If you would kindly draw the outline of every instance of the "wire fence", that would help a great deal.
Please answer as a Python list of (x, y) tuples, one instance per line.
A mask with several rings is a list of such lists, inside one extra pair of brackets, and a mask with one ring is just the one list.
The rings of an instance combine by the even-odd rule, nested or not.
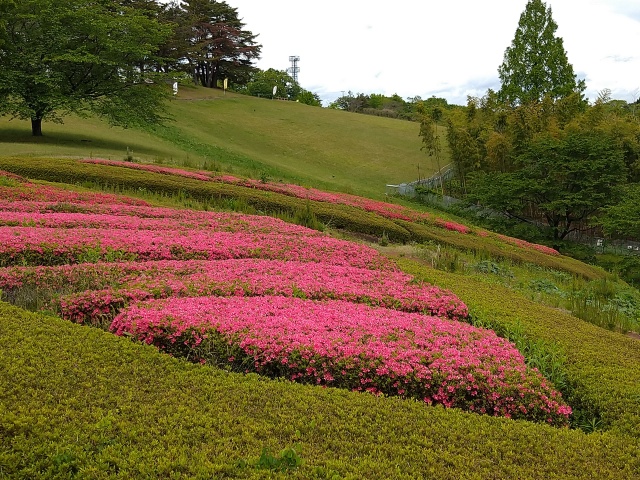
[[(418, 197), (424, 202), (435, 207), (447, 209), (464, 202), (458, 198), (442, 195), (437, 193), (443, 183), (453, 178), (455, 171), (451, 163), (431, 177), (397, 185), (386, 184), (386, 195), (408, 196), (413, 198)], [(592, 228), (586, 228), (570, 232), (565, 239), (590, 246), (598, 253), (613, 253), (621, 255), (640, 255), (640, 242), (631, 240), (617, 239), (608, 239)], [(501, 213), (482, 207), (469, 207), (482, 216), (501, 216)], [(534, 222), (542, 226), (547, 226), (541, 222)]]

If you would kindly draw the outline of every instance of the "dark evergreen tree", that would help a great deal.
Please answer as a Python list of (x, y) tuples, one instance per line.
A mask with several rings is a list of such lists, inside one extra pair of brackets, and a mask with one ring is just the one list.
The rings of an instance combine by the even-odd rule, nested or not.
[(186, 13), (184, 20), (188, 26), (188, 45), (185, 58), (189, 65), (195, 82), (207, 87), (213, 88), (218, 87), (218, 82), (228, 77), (232, 84), (246, 84), (255, 68), (251, 63), (260, 56), (261, 45), (256, 42), (257, 35), (244, 29), (244, 23), (239, 19), (237, 9), (230, 6), (225, 2), (220, 2), (213, 0), (186, 0), (183, 7)]

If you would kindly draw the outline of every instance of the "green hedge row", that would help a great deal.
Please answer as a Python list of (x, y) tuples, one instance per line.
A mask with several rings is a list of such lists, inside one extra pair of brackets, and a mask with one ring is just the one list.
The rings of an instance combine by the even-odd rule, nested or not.
[(435, 228), (421, 224), (398, 220), (395, 222), (408, 230), (412, 238), (419, 242), (434, 241), (469, 251), (484, 252), (495, 258), (502, 259), (509, 259), (518, 263), (529, 263), (564, 271), (591, 280), (603, 278), (608, 275), (603, 269), (589, 265), (569, 257), (548, 255), (532, 249), (523, 249), (491, 238), (459, 233), (440, 228)]
[(468, 276), (435, 270), (402, 258), (398, 263), (403, 270), (419, 278), (451, 290), (468, 306), (472, 315), (486, 318), (506, 328), (515, 323), (521, 324), (525, 334), (534, 339), (554, 343), (560, 347), (566, 356), (566, 372), (570, 395), (567, 399), (571, 405), (596, 415), (601, 427), (610, 431), (631, 436), (636, 446), (640, 440), (640, 341), (621, 334), (603, 329), (578, 319), (564, 311), (540, 305), (504, 287), (483, 282)]
[[(627, 438), (609, 433), (587, 433), (430, 407), (417, 402), (263, 379), (253, 375), (230, 374), (214, 368), (190, 364), (159, 353), (154, 348), (87, 327), (24, 311), (0, 302), (0, 477), (9, 479), (212, 478), (384, 479), (540, 479), (544, 478), (625, 479), (640, 478), (640, 461), (637, 446)], [(276, 454), (292, 447), (303, 462), (300, 466), (280, 472), (255, 467), (264, 448)]]
[(239, 186), (212, 182), (204, 182), (187, 178), (119, 167), (81, 163), (71, 159), (33, 158), (0, 158), (0, 170), (5, 170), (27, 177), (55, 182), (80, 184), (90, 182), (106, 186), (122, 187), (135, 190), (142, 189), (159, 194), (187, 195), (199, 201), (211, 201), (233, 199), (242, 201), (259, 211), (269, 214), (287, 213), (292, 216), (302, 211), (309, 205), (311, 212), (322, 222), (331, 227), (381, 238), (384, 234), (389, 240), (398, 242), (417, 241), (435, 241), (470, 251), (482, 251), (496, 258), (507, 258), (517, 262), (530, 263), (561, 270), (590, 279), (602, 278), (607, 275), (603, 270), (567, 257), (555, 257), (533, 250), (525, 250), (496, 240), (449, 231), (443, 228), (399, 220), (392, 220), (356, 207), (315, 201), (309, 201), (277, 193)]
[[(186, 195), (194, 199), (207, 202), (225, 199), (234, 199), (243, 201), (257, 210), (269, 214), (286, 213), (294, 215), (306, 207), (307, 201), (281, 194), (245, 187), (214, 182), (206, 182), (182, 177), (112, 166), (81, 163), (71, 159), (31, 158), (0, 158), (0, 170), (9, 171), (28, 178), (44, 180), (53, 182), (82, 184), (86, 182), (92, 182), (100, 185), (139, 189), (161, 194)], [(410, 234), (406, 229), (390, 220), (355, 207), (308, 200), (310, 209), (320, 221), (332, 227), (374, 236), (380, 238), (384, 233), (392, 241), (407, 242), (410, 238)]]

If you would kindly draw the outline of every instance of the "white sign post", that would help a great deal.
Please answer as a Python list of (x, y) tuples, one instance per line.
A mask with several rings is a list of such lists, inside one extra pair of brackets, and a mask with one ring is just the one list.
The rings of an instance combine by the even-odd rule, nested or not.
[(274, 86), (272, 92), (272, 99), (274, 98), (277, 92), (277, 86)]

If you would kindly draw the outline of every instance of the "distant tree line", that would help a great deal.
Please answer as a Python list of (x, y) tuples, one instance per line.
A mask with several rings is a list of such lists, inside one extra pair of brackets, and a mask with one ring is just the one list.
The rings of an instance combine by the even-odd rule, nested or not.
[(456, 105), (449, 105), (446, 99), (433, 96), (424, 101), (420, 96), (410, 97), (405, 100), (397, 94), (389, 96), (374, 93), (370, 94), (348, 92), (346, 94), (339, 97), (334, 101), (330, 103), (329, 108), (351, 112), (393, 118), (415, 121), (419, 120), (418, 106), (423, 103), (428, 109), (438, 108), (443, 111), (455, 109), (460, 107)]

